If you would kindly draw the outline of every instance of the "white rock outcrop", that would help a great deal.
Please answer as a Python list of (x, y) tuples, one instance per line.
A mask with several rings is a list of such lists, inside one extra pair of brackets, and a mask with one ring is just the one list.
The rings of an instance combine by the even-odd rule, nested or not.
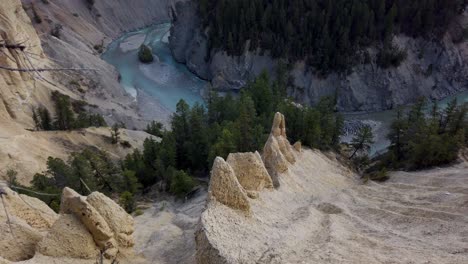
[[(197, 263), (206, 264), (235, 263), (227, 260), (216, 246), (216, 242), (211, 240), (211, 237), (222, 236), (220, 233), (212, 233), (215, 226), (211, 225), (214, 218), (221, 217), (221, 218), (240, 217), (244, 219), (252, 217), (252, 202), (257, 199), (262, 200), (261, 193), (267, 189), (273, 189), (273, 187), (279, 187), (279, 178), (281, 174), (287, 171), (290, 166), (296, 162), (296, 151), (290, 144), (286, 136), (286, 128), (284, 116), (280, 113), (276, 113), (273, 124), (270, 136), (265, 146), (263, 153), (263, 158), (258, 152), (252, 153), (230, 153), (226, 161), (220, 157), (217, 157), (214, 162), (211, 174), (208, 196), (208, 203), (207, 208), (202, 215), (200, 227), (196, 234), (196, 245), (197, 251), (196, 255)], [(212, 213), (218, 209), (226, 213), (222, 215)]]
[(286, 125), (284, 116), (280, 113), (276, 113), (274, 119), (272, 129), (269, 137), (264, 147), (262, 157), (266, 168), (270, 174), (274, 184), (275, 188), (278, 188), (280, 184), (278, 178), (278, 174), (286, 172), (291, 164), (294, 164), (296, 160), (293, 148), (289, 142), (287, 138), (286, 131)]
[(12, 261), (18, 261), (28, 259), (34, 256), (36, 246), (41, 240), (43, 235), (54, 223), (59, 216), (44, 203), (38, 199), (17, 193), (0, 183), (0, 192), (2, 192), (3, 202), (0, 202), (0, 232), (2, 235), (0, 239), (0, 257)]
[(66, 256), (71, 258), (86, 259), (95, 259), (99, 253), (99, 249), (94, 240), (92, 235), (76, 216), (69, 214), (63, 214), (58, 219), (42, 240), (38, 244), (36, 249), (38, 253), (46, 256), (55, 257), (62, 257)]
[(104, 219), (113, 233), (114, 237), (118, 244), (119, 248), (130, 248), (134, 246), (135, 242), (132, 235), (135, 231), (134, 224), (134, 220), (123, 208), (116, 204), (113, 200), (101, 193), (97, 192), (93, 192), (87, 197), (86, 201), (98, 211), (98, 212)]
[[(468, 263), (468, 253), (464, 250), (468, 236), (468, 219), (466, 215), (467, 196), (463, 194), (468, 188), (467, 168), (467, 153), (462, 152), (460, 162), (449, 167), (415, 172), (391, 172), (389, 183), (370, 182), (363, 184), (358, 175), (340, 162), (336, 154), (296, 147), (291, 150), (286, 144), (284, 117), (277, 113), (268, 148), (278, 156), (263, 155), (264, 160), (271, 162), (270, 173), (274, 172), (281, 185), (278, 189), (257, 191), (258, 199), (242, 198), (249, 203), (249, 214), (210, 200), (202, 214), (199, 228), (196, 234), (196, 260), (198, 264), (279, 263), (348, 263), (352, 264), (411, 263)], [(231, 193), (229, 184), (212, 184), (220, 179), (212, 177), (211, 188), (220, 192)], [(288, 152), (295, 157), (294, 165), (287, 159)], [(251, 156), (249, 154), (234, 154), (238, 159)], [(242, 192), (241, 183), (235, 184), (236, 192)], [(229, 178), (234, 182), (233, 169)], [(281, 148), (279, 141), (285, 143)], [(222, 163), (226, 168), (230, 164)]]
[(265, 166), (259, 153), (255, 152), (256, 153), (230, 153), (226, 161), (232, 168), (239, 182), (243, 188), (247, 191), (260, 191), (266, 188), (273, 188), (272, 180)]
[(211, 173), (211, 177), (209, 189), (209, 196), (210, 202), (215, 201), (219, 202), (231, 208), (240, 210), (246, 212), (250, 212), (250, 206), (248, 197), (246, 192), (239, 182), (232, 167), (221, 158), (217, 157), (214, 162), (213, 167)]
[(68, 187), (63, 190), (60, 214), (57, 214), (38, 199), (18, 194), (4, 186), (0, 186), (3, 191), (3, 197), (8, 218), (3, 207), (0, 211), (0, 230), (4, 235), (0, 240), (0, 258), (10, 261), (28, 260), (32, 263), (59, 263), (65, 259), (73, 259), (73, 263), (94, 263), (95, 259), (101, 254), (110, 261), (115, 259), (121, 263), (131, 263), (134, 256), (133, 248), (134, 244), (133, 236), (134, 228), (133, 218), (111, 199), (100, 193), (94, 192), (87, 197), (80, 195)]

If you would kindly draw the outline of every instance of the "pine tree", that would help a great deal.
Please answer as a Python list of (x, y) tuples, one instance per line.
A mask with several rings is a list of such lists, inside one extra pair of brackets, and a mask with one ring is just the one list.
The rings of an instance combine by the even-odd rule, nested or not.
[(359, 130), (359, 131), (357, 135), (353, 138), (351, 142), (351, 146), (353, 147), (353, 152), (349, 159), (352, 159), (359, 152), (369, 152), (373, 143), (374, 143), (373, 138), (372, 128), (370, 126), (366, 125)]
[(176, 148), (176, 153), (177, 167), (185, 169), (189, 167), (189, 152), (187, 148), (187, 144), (190, 138), (189, 118), (190, 112), (190, 108), (188, 104), (184, 100), (180, 100), (176, 107), (176, 111), (173, 115), (171, 123), (172, 130), (175, 138)]
[(52, 123), (52, 119), (50, 113), (47, 108), (43, 107), (41, 107), (38, 109), (38, 113), (40, 121), (40, 127), (44, 130), (46, 131), (54, 129), (53, 128)]
[(116, 123), (111, 127), (111, 143), (114, 144), (118, 144), (120, 140), (120, 125)]
[(238, 148), (240, 152), (246, 152), (255, 150), (254, 147), (255, 143), (255, 139), (253, 133), (253, 128), (255, 127), (256, 117), (256, 113), (254, 103), (251, 97), (244, 92), (241, 96), (239, 103), (239, 117), (236, 122), (238, 127), (240, 138), (239, 136), (238, 143)]
[(55, 122), (55, 127), (60, 130), (69, 130), (74, 128), (75, 121), (75, 117), (71, 105), (70, 97), (66, 95), (61, 94), (55, 90), (52, 94), (52, 99), (54, 100), (55, 104), (56, 115)]
[(405, 140), (406, 136), (406, 131), (408, 127), (406, 122), (403, 117), (403, 111), (401, 108), (397, 110), (396, 119), (392, 123), (390, 127), (390, 131), (387, 137), (391, 142), (389, 148), (392, 152), (397, 162), (402, 160), (404, 157), (404, 152), (406, 149), (406, 144)]
[(145, 130), (147, 133), (158, 137), (162, 137), (163, 133), (163, 124), (159, 122), (153, 121), (149, 124), (148, 124)]
[(211, 164), (217, 156), (224, 158), (225, 160), (229, 154), (232, 153), (236, 152), (236, 140), (234, 135), (230, 130), (226, 128), (222, 130), (221, 135), (213, 145), (210, 150), (210, 153), (208, 158), (208, 162)]
[(206, 164), (209, 151), (208, 147), (207, 126), (207, 122), (205, 119), (206, 114), (204, 109), (202, 105), (196, 103), (191, 110), (189, 121), (190, 127), (190, 137), (187, 144), (188, 159), (192, 162), (190, 167), (197, 171), (203, 171), (204, 168), (206, 168)]

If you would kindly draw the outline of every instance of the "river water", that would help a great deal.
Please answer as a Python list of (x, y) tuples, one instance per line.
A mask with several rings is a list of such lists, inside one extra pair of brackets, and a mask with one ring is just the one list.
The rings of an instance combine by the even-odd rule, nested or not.
[[(137, 91), (141, 90), (147, 95), (151, 96), (164, 107), (171, 111), (175, 111), (177, 102), (183, 98), (190, 106), (197, 102), (203, 103), (201, 92), (208, 83), (200, 79), (189, 71), (186, 66), (175, 61), (171, 53), (168, 42), (170, 23), (165, 23), (156, 25), (137, 31), (128, 33), (111, 43), (106, 51), (102, 56), (105, 61), (116, 67), (120, 75), (120, 83), (127, 92), (137, 98)], [(140, 62), (137, 55), (140, 45), (143, 43), (152, 48), (155, 60), (152, 64), (144, 64)]]
[[(116, 67), (120, 74), (121, 84), (128, 93), (137, 98), (137, 91), (143, 91), (145, 95), (150, 96), (156, 101), (171, 112), (175, 111), (177, 102), (183, 98), (190, 106), (197, 102), (204, 103), (201, 95), (208, 82), (202, 80), (188, 70), (186, 66), (175, 61), (171, 53), (168, 42), (170, 23), (164, 23), (128, 33), (111, 43), (101, 58)], [(347, 129), (348, 133), (343, 137), (343, 142), (349, 142), (357, 128), (356, 124), (369, 124), (373, 129), (375, 137), (375, 142), (370, 153), (378, 153), (386, 149), (389, 143), (386, 138), (391, 120), (395, 118), (395, 110), (373, 113), (362, 113), (344, 114), (348, 125)], [(143, 43), (152, 48), (156, 61), (148, 65), (140, 63), (137, 55), (139, 47)], [(468, 91), (449, 97), (439, 102), (440, 107), (445, 107), (455, 96), (460, 104), (468, 101)]]

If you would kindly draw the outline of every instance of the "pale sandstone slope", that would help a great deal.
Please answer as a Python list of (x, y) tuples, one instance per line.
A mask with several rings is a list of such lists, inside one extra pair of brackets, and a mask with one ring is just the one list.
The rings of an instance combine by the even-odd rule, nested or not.
[(107, 152), (112, 159), (122, 159), (136, 148), (142, 148), (144, 140), (151, 136), (144, 132), (121, 129), (121, 140), (129, 142), (131, 146), (130, 148), (123, 147), (119, 144), (115, 145), (111, 143), (109, 128), (90, 128), (78, 131), (73, 131), (31, 132), (22, 128), (18, 128), (12, 123), (4, 123), (0, 128), (0, 180), (6, 180), (6, 173), (8, 169), (12, 169), (18, 172), (17, 176), (19, 183), (29, 186), (34, 174), (46, 170), (46, 163), (49, 156), (67, 160), (72, 152), (78, 152), (88, 148), (96, 148)]
[[(20, 183), (28, 185), (34, 174), (45, 169), (47, 158), (51, 156), (66, 159), (72, 151), (78, 151), (90, 146), (97, 147), (110, 153), (112, 157), (122, 158), (132, 150), (109, 143), (110, 131), (106, 128), (90, 128), (82, 131), (32, 132), (25, 129), (33, 129), (32, 111), (33, 107), (43, 106), (53, 113), (53, 105), (50, 98), (51, 91), (56, 90), (68, 95), (75, 99), (88, 99), (88, 97), (82, 97), (78, 91), (67, 84), (69, 80), (79, 80), (83, 89), (91, 89), (93, 83), (79, 75), (65, 72), (51, 74), (47, 72), (42, 73), (42, 76), (55, 84), (45, 81), (38, 77), (34, 79), (31, 74), (8, 71), (0, 69), (0, 179), (4, 179), (7, 169), (17, 170)], [(24, 9), (20, 0), (4, 0), (0, 6), (0, 43), (24, 43), (27, 53), (35, 54), (28, 56), (35, 67), (61, 67), (56, 65), (45, 55), (38, 35)], [(112, 115), (114, 111), (109, 109), (118, 109), (122, 114), (130, 119), (138, 120), (137, 114), (117, 98), (113, 100), (100, 99), (95, 94), (107, 93), (109, 91), (98, 87), (89, 92), (90, 102), (108, 109), (111, 114), (105, 117), (110, 121), (115, 120)], [(30, 68), (28, 59), (21, 51), (9, 49), (0, 48), (0, 65), (12, 68)], [(122, 140), (128, 140), (133, 147), (141, 147), (144, 139), (149, 136), (145, 132), (124, 131)], [(96, 68), (94, 64), (75, 64), (71, 63), (63, 66), (70, 67), (87, 67)], [(116, 93), (123, 94), (122, 88), (117, 84), (109, 89)], [(114, 72), (105, 67), (97, 73), (105, 75), (109, 71)], [(63, 58), (72, 60), (81, 53)], [(99, 59), (93, 55), (88, 53), (88, 57), (80, 56), (84, 59), (91, 57)], [(110, 96), (113, 97), (115, 93), (109, 92)]]
[(191, 264), (196, 263), (195, 236), (201, 213), (204, 209), (206, 202), (206, 190), (202, 189), (194, 197), (187, 201), (177, 201), (170, 197), (159, 197), (158, 201), (151, 204), (149, 209), (145, 210), (143, 215), (135, 217), (135, 253), (144, 255), (146, 263), (157, 264)]
[[(216, 192), (237, 193), (242, 191), (238, 186), (232, 191), (229, 184), (219, 185), (219, 179), (225, 178), (226, 174), (220, 174), (215, 162), (213, 170), (207, 207), (202, 214), (200, 228), (197, 234), (197, 263), (377, 263), (436, 263), (459, 264), (468, 263), (468, 180), (467, 176), (468, 166), (466, 160), (452, 167), (412, 173), (397, 172), (392, 174), (389, 182), (382, 184), (374, 183), (362, 184), (354, 173), (345, 167), (332, 155), (328, 156), (318, 151), (306, 149), (301, 152), (293, 150), (294, 164), (281, 158), (274, 159), (280, 166), (286, 163), (287, 167), (276, 166), (278, 185), (277, 189), (265, 189), (259, 192), (256, 199), (246, 198), (243, 207), (233, 206), (233, 201), (217, 199)], [(272, 135), (282, 130), (280, 125), (272, 128)], [(274, 148), (265, 146), (282, 154), (279, 145)], [(280, 118), (275, 118), (275, 124), (283, 124)], [(229, 177), (233, 182), (236, 177)]]
[[(46, 91), (50, 88), (47, 84), (41, 83), (35, 86), (30, 74), (0, 70), (0, 120), (5, 121), (14, 120), (22, 123), (31, 124), (32, 120), (28, 112), (31, 106), (40, 101), (47, 101)], [(32, 61), (38, 67), (42, 67), (50, 63), (45, 58), (40, 41), (34, 29), (31, 25), (30, 19), (25, 13), (19, 0), (5, 0), (0, 6), (0, 43), (7, 44), (21, 43), (27, 41), (24, 45), (28, 45), (28, 51), (37, 54), (38, 58)], [(26, 67), (28, 62), (20, 51), (0, 48), (0, 65), (6, 67), (15, 68)]]

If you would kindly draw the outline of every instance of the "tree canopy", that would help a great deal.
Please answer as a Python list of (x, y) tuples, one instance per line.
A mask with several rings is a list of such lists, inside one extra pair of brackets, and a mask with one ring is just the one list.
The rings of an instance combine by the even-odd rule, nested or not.
[(345, 70), (365, 57), (361, 48), (374, 43), (387, 43), (381, 47), (391, 50), (391, 38), (394, 33), (400, 32), (412, 36), (442, 36), (451, 20), (463, 7), (463, 0), (414, 0), (410, 1), (402, 0), (199, 0), (199, 11), (205, 28), (208, 28), (210, 49), (219, 49), (224, 50), (231, 55), (240, 55), (245, 49), (248, 40), (250, 50), (260, 49), (270, 51), (272, 56), (276, 58), (280, 57), (287, 58), (293, 61), (304, 59), (322, 73), (326, 73), (332, 70)]
[(419, 169), (446, 164), (455, 161), (458, 157), (458, 153), (461, 148), (468, 146), (468, 104), (458, 104), (455, 99), (443, 110), (439, 109), (437, 104), (433, 104), (427, 112), (427, 104), (423, 99), (407, 111), (399, 110), (396, 117), (392, 123), (388, 138), (391, 142), (388, 153), (384, 157), (384, 162), (390, 167), (396, 168)]

